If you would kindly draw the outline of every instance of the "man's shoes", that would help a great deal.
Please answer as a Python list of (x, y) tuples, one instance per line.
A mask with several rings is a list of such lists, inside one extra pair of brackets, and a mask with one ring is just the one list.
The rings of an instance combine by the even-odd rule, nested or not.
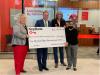
[(58, 64), (55, 64), (55, 68), (58, 68)]
[(42, 72), (44, 70), (42, 68), (38, 70)]
[(74, 71), (77, 71), (77, 68), (73, 68)]
[(28, 71), (23, 70), (20, 72), (25, 73)]
[(66, 64), (65, 63), (61, 63), (62, 66), (66, 66)]
[(65, 69), (68, 70), (72, 68), (68, 67)]
[(49, 69), (47, 67), (43, 67), (44, 70), (48, 71)]

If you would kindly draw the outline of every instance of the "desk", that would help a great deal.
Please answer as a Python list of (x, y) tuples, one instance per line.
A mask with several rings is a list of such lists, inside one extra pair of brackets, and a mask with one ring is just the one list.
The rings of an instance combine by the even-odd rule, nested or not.
[(79, 46), (98, 46), (99, 44), (100, 34), (79, 34), (78, 38), (79, 40)]

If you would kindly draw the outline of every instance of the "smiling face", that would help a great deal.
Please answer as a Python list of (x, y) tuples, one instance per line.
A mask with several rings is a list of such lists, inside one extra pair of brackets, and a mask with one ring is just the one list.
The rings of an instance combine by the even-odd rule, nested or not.
[(73, 22), (70, 22), (68, 26), (68, 28), (72, 29), (73, 27)]
[(59, 21), (61, 19), (63, 15), (62, 14), (61, 12), (57, 12), (56, 15), (56, 17)]
[(49, 15), (48, 11), (44, 11), (43, 14), (43, 18), (44, 20), (48, 20)]
[(24, 14), (22, 14), (19, 18), (19, 20), (20, 24), (25, 25), (26, 23), (26, 18)]

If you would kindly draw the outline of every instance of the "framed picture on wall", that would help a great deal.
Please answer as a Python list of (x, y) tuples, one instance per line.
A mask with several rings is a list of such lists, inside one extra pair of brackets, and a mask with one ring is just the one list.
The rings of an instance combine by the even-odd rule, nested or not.
[(82, 20), (88, 20), (88, 12), (86, 11), (84, 12), (82, 12)]

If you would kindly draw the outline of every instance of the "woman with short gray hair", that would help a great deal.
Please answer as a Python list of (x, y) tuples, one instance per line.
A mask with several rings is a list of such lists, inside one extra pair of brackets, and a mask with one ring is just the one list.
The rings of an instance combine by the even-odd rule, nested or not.
[(27, 72), (23, 69), (24, 65), (25, 58), (28, 50), (28, 35), (26, 25), (26, 18), (24, 14), (20, 14), (22, 15), (19, 15), (18, 20), (16, 24), (17, 25), (13, 25), (13, 32), (12, 45), (14, 52), (14, 57), (15, 67), (16, 75), (20, 75), (20, 72), (25, 72), (23, 73)]

